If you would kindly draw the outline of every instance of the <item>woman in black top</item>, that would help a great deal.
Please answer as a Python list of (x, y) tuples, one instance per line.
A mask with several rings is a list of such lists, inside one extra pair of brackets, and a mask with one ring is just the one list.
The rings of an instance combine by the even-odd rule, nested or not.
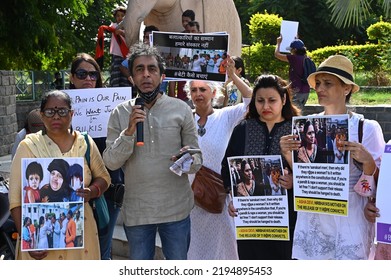
[[(299, 109), (292, 104), (291, 97), (291, 93), (288, 84), (278, 76), (270, 75), (261, 75), (255, 82), (252, 98), (246, 118), (240, 124), (236, 126), (231, 136), (222, 164), (222, 174), (225, 187), (230, 188), (230, 172), (227, 157), (247, 155), (281, 155), (279, 141), (282, 136), (291, 134), (292, 126), (292, 117), (299, 115)], [(289, 218), (290, 241), (260, 240), (237, 240), (239, 259), (265, 259), (274, 260), (291, 259), (292, 244), (292, 240), (296, 218), (296, 214), (293, 210), (292, 176), (285, 171), (285, 175), (280, 177), (280, 182), (281, 186), (288, 190)], [(236, 216), (236, 210), (231, 202), (229, 212), (231, 216)], [(284, 168), (290, 168), (283, 157), (283, 164)]]

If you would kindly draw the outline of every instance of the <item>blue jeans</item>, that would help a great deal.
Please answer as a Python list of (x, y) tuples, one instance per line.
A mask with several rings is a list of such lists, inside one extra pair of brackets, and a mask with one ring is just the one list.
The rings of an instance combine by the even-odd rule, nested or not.
[(129, 257), (133, 260), (150, 260), (154, 259), (155, 251), (155, 243), (156, 233), (159, 232), (162, 245), (163, 254), (167, 260), (186, 260), (190, 242), (190, 215), (188, 217), (180, 221), (157, 224), (153, 224), (134, 226), (124, 226), (125, 232), (127, 237), (129, 249)]

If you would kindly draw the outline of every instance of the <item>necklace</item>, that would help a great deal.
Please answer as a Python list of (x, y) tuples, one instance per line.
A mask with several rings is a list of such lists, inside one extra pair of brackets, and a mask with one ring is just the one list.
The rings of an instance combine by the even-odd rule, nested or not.
[(198, 122), (198, 129), (197, 131), (199, 136), (201, 136), (201, 137), (206, 133), (205, 124), (204, 125), (200, 125)]

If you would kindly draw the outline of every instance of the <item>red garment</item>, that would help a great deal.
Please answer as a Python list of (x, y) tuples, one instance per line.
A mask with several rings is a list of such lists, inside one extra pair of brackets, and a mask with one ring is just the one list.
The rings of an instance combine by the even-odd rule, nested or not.
[(184, 91), (184, 87), (186, 83), (186, 81), (178, 81), (177, 84), (177, 98), (181, 99), (181, 100), (185, 101), (189, 100), (189, 99), (186, 92)]
[[(95, 59), (101, 68), (102, 70), (103, 66), (104, 48), (104, 31), (108, 31), (113, 33), (116, 29), (116, 28), (112, 26), (103, 25), (99, 27), (98, 32), (97, 44), (96, 45)], [(128, 47), (127, 47), (126, 43), (121, 36), (113, 34), (115, 35), (113, 36), (116, 40), (119, 46), (120, 46), (121, 52), (124, 58), (125, 58), (129, 51)]]
[[(26, 193), (25, 192), (24, 203), (28, 203), (41, 202), (40, 200), (40, 196), (39, 189), (34, 189), (29, 186), (26, 186), (24, 189)], [(28, 192), (32, 192), (33, 194), (33, 198), (34, 196), (35, 201), (29, 201), (28, 194)]]
[(66, 247), (74, 247), (74, 243), (76, 236), (76, 224), (73, 219), (72, 217), (71, 220), (70, 218), (67, 224), (66, 235), (65, 243), (66, 241)]

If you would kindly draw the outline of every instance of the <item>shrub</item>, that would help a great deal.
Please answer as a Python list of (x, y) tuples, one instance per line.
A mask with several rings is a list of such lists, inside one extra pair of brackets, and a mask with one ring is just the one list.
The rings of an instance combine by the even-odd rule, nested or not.
[(264, 45), (271, 44), (275, 44), (276, 40), (280, 33), (280, 29), (282, 18), (277, 15), (269, 14), (265, 10), (264, 14), (256, 13), (251, 16), (250, 21), (248, 25), (251, 39), (251, 42), (256, 43), (260, 42)]
[(372, 25), (370, 25), (367, 29), (367, 33), (369, 40), (377, 40), (378, 43), (390, 43), (391, 41), (391, 23), (387, 22), (383, 22), (382, 20)]
[(261, 43), (257, 43), (251, 46), (242, 48), (242, 56), (246, 64), (246, 71), (248, 75), (250, 80), (254, 80), (258, 75), (269, 73), (278, 75), (285, 79), (288, 79), (289, 64), (279, 60), (274, 57), (274, 52), (275, 46), (267, 45), (265, 46)]

